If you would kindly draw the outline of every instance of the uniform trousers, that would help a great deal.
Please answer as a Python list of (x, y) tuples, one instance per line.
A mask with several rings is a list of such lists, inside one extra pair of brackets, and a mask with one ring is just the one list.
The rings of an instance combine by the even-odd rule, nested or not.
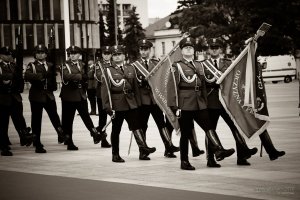
[(35, 145), (37, 146), (41, 144), (40, 138), (41, 136), (41, 129), (42, 123), (43, 109), (45, 109), (54, 128), (57, 130), (58, 127), (61, 127), (61, 124), (59, 116), (57, 112), (57, 108), (56, 101), (54, 100), (47, 99), (47, 101), (45, 102), (30, 101), (32, 115), (31, 118), (31, 122), (32, 132), (35, 136)]
[(193, 125), (194, 121), (206, 132), (209, 130), (213, 129), (213, 127), (211, 123), (209, 118), (209, 114), (207, 109), (203, 109), (203, 110), (190, 111), (184, 110), (181, 111), (181, 117), (178, 119), (181, 131), (180, 144), (180, 151), (181, 161), (188, 161), (188, 138), (192, 138), (192, 131), (194, 127)]
[(12, 121), (15, 127), (15, 128), (17, 131), (24, 130), (28, 127), (27, 126), (23, 113), (23, 103), (21, 102), (16, 101), (14, 106), (15, 108), (15, 112), (12, 112), (11, 115)]
[(162, 128), (166, 127), (166, 124), (164, 120), (164, 116), (162, 111), (161, 110), (158, 105), (154, 104), (150, 105), (143, 105), (139, 108), (140, 110), (140, 118), (142, 126), (143, 133), (145, 134), (148, 127), (148, 122), (150, 115), (151, 114), (158, 128), (158, 129), (162, 129)]
[[(213, 129), (216, 130), (218, 121), (220, 116), (221, 116), (228, 126), (233, 134), (234, 138), (235, 136), (234, 132), (238, 132), (237, 128), (236, 127), (228, 114), (223, 107), (219, 109), (208, 109), (209, 113), (209, 115), (211, 122), (213, 126)], [(240, 143), (241, 142), (236, 140), (237, 146), (237, 156), (238, 158), (243, 156), (243, 148)]]
[(114, 152), (118, 152), (119, 150), (119, 137), (124, 119), (125, 119), (128, 124), (129, 129), (130, 131), (134, 131), (140, 129), (141, 129), (141, 124), (139, 119), (140, 113), (139, 115), (139, 110), (137, 107), (136, 109), (132, 109), (125, 111), (116, 111), (115, 113), (115, 117), (112, 121), (112, 131), (111, 135), (112, 151)]
[(97, 103), (98, 109), (99, 119), (98, 124), (99, 130), (103, 130), (101, 129), (106, 125), (107, 119), (107, 112), (103, 109), (102, 100), (101, 98), (97, 97)]
[(94, 127), (94, 125), (90, 116), (88, 112), (88, 105), (87, 100), (83, 100), (81, 101), (76, 102), (66, 101), (62, 101), (62, 125), (64, 133), (65, 134), (70, 136), (71, 137), (72, 137), (73, 129), (73, 124), (76, 110), (77, 110), (85, 125), (90, 132), (92, 132)]

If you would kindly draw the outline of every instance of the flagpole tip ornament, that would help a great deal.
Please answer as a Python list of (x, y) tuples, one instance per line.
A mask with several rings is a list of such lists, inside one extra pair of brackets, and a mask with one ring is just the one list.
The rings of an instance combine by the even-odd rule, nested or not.
[(153, 45), (150, 41), (146, 39), (143, 39), (138, 41), (138, 45), (140, 49), (144, 48), (148, 48), (147, 49), (152, 47)]
[(68, 48), (66, 50), (68, 54), (73, 54), (71, 53), (75, 54), (78, 53), (82, 53), (82, 49), (80, 47), (72, 45), (73, 46), (71, 46)]
[(190, 37), (185, 37), (187, 38), (183, 38), (179, 43), (179, 45), (181, 49), (187, 46), (190, 46), (194, 48), (195, 47), (195, 43), (196, 43), (194, 38)]

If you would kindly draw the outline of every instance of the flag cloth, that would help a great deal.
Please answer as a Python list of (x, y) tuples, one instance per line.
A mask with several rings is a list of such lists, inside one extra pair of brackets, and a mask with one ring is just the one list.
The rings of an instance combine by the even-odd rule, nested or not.
[(164, 113), (176, 131), (178, 133), (179, 133), (180, 129), (177, 117), (175, 115), (172, 111), (167, 105), (167, 92), (176, 92), (174, 91), (168, 91), (167, 88), (167, 83), (169, 76), (172, 76), (171, 72), (172, 64), (176, 61), (180, 60), (182, 56), (181, 53), (180, 49), (178, 44), (174, 46), (173, 50), (156, 65), (146, 78), (148, 79), (149, 84), (151, 87), (153, 94), (153, 96), (157, 104)]
[(261, 69), (256, 61), (255, 54), (257, 42), (251, 41), (223, 74), (217, 82), (220, 84), (219, 97), (220, 101), (240, 132), (248, 138), (261, 133), (266, 129), (269, 123), (269, 116), (267, 106), (266, 96), (264, 84), (261, 73)]

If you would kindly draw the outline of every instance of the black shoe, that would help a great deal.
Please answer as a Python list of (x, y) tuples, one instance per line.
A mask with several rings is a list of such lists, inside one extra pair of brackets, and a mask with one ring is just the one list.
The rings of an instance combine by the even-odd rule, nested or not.
[(102, 138), (101, 147), (104, 148), (110, 148), (111, 147), (111, 143), (110, 145), (106, 139), (105, 137), (103, 140)]
[(214, 159), (208, 159), (207, 162), (207, 167), (214, 168), (220, 168), (221, 166), (221, 165), (217, 163)]
[(192, 166), (189, 162), (190, 161), (181, 161), (181, 169), (186, 170), (195, 170), (195, 167)]
[(70, 144), (68, 144), (67, 149), (68, 150), (70, 150), (75, 151), (79, 149), (79, 148), (72, 143)]
[(118, 154), (113, 154), (112, 158), (112, 162), (122, 163), (126, 161), (125, 160), (121, 158)]
[(96, 132), (92, 132), (90, 133), (93, 138), (94, 144), (98, 144), (102, 139), (106, 138), (107, 134), (104, 132), (100, 132), (94, 131)]
[(2, 156), (13, 156), (13, 153), (10, 151), (6, 149), (4, 150), (2, 150), (1, 153)]
[(271, 161), (278, 159), (280, 157), (285, 155), (285, 151), (276, 151), (278, 150), (274, 151), (273, 153), (269, 154), (269, 157)]
[(65, 142), (65, 141), (64, 137), (58, 136), (58, 144), (61, 144)]
[(44, 146), (37, 146), (35, 150), (35, 153), (46, 153), (47, 151), (42, 147)]
[(248, 159), (239, 159), (238, 157), (237, 161), (237, 165), (246, 166), (250, 166), (251, 164), (246, 160)]
[(151, 160), (149, 156), (148, 158), (149, 154), (147, 153), (140, 153), (139, 158), (139, 160)]
[(251, 149), (246, 150), (248, 151), (246, 152), (244, 157), (242, 158), (244, 159), (248, 159), (253, 155), (255, 155), (258, 151), (259, 150), (255, 147)]
[(195, 157), (200, 156), (200, 155), (205, 153), (205, 151), (199, 149), (196, 149), (192, 150), (192, 154), (194, 158)]
[(227, 149), (221, 149), (223, 150), (219, 150), (215, 152), (216, 160), (219, 161), (223, 160), (223, 159), (232, 155), (235, 151), (234, 149), (230, 149), (226, 150)]
[(179, 152), (180, 150), (180, 148), (175, 146), (174, 147), (173, 143), (169, 149), (170, 152)]
[(156, 150), (156, 148), (154, 147), (142, 147), (140, 148), (144, 153), (149, 155), (150, 153), (154, 153)]
[(165, 151), (164, 156), (167, 158), (176, 158), (177, 156), (172, 152)]

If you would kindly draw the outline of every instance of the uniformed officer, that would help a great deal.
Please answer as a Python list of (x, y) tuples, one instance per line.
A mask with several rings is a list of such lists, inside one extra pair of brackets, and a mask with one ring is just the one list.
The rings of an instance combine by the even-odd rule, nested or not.
[(52, 124), (56, 131), (58, 136), (58, 140), (61, 144), (64, 140), (64, 135), (62, 127), (59, 116), (57, 112), (57, 107), (54, 94), (53, 93), (56, 89), (56, 74), (55, 67), (53, 64), (46, 61), (48, 50), (43, 44), (38, 44), (34, 49), (33, 56), (34, 54), (35, 61), (29, 63), (25, 72), (25, 79), (29, 81), (31, 85), (29, 92), (29, 99), (31, 107), (31, 120), (32, 132), (34, 136), (34, 140), (35, 150), (36, 153), (46, 153), (46, 151), (43, 147), (43, 145), (41, 142), (41, 127), (42, 123), (43, 109), (47, 112)]
[[(13, 61), (13, 51), (8, 47), (2, 47), (0, 50), (0, 119), (1, 123), (0, 130), (0, 148), (2, 156), (11, 156), (14, 154), (10, 151), (8, 135), (9, 117), (13, 115), (17, 118), (21, 117), (20, 116), (20, 105), (22, 105), (22, 98), (20, 94), (23, 90), (22, 83), (23, 79), (22, 78), (22, 74), (19, 74), (15, 64)], [(23, 128), (25, 129), (20, 132), (20, 137), (21, 141), (25, 141), (25, 144), (32, 140), (31, 136), (28, 136), (25, 131), (26, 127)], [(22, 126), (20, 125), (15, 127), (17, 130)], [(19, 123), (19, 119), (14, 122)]]
[[(243, 137), (241, 136), (233, 122), (227, 113), (219, 100), (219, 86), (216, 82), (216, 78), (214, 78), (213, 74), (209, 71), (208, 67), (212, 66), (223, 73), (231, 64), (231, 60), (220, 57), (221, 51), (222, 41), (217, 38), (213, 38), (208, 40), (208, 44), (209, 46), (208, 51), (211, 57), (203, 62), (203, 66), (206, 83), (208, 103), (209, 116), (211, 120), (214, 129), (218, 128), (217, 127), (218, 120), (220, 116), (222, 117), (229, 127), (233, 135), (236, 142), (237, 158), (237, 165), (250, 165), (250, 163), (246, 160), (257, 152), (257, 148), (249, 149)], [(207, 167), (221, 167), (215, 160), (212, 151), (210, 142), (206, 137), (207, 160)]]
[(101, 93), (102, 97), (103, 107), (112, 118), (112, 131), (111, 135), (112, 149), (112, 162), (126, 162), (119, 156), (119, 136), (124, 119), (127, 121), (129, 128), (133, 133), (140, 150), (144, 154), (149, 154), (154, 152), (157, 150), (154, 148), (148, 148), (142, 129), (139, 116), (140, 116), (138, 107), (141, 105), (138, 84), (136, 78), (136, 74), (133, 66), (131, 65), (125, 64), (124, 59), (125, 61), (124, 48), (121, 46), (112, 46), (112, 58), (113, 62), (112, 65), (106, 68), (106, 74), (107, 80), (104, 82), (108, 84), (102, 84), (101, 89), (102, 89)]
[(67, 53), (70, 55), (70, 59), (65, 62), (62, 66), (62, 86), (60, 95), (62, 102), (62, 123), (63, 131), (66, 136), (67, 140), (67, 150), (78, 150), (78, 146), (75, 146), (72, 138), (73, 130), (73, 123), (76, 110), (77, 110), (85, 125), (89, 131), (94, 140), (95, 144), (99, 143), (106, 136), (102, 133), (100, 133), (96, 130), (88, 112), (87, 96), (86, 92), (88, 76), (87, 73), (88, 73), (81, 60), (79, 60), (81, 53), (81, 48), (75, 46), (71, 46), (67, 49)]
[[(171, 139), (171, 135), (166, 127), (166, 123), (165, 122), (163, 113), (159, 107), (156, 103), (154, 99), (152, 91), (150, 86), (145, 78), (144, 70), (149, 72), (158, 64), (158, 60), (154, 59), (150, 59), (151, 47), (153, 46), (151, 42), (145, 39), (143, 39), (138, 42), (140, 55), (140, 58), (133, 63), (133, 65), (136, 69), (137, 79), (139, 84), (141, 103), (141, 115), (140, 119), (142, 124), (142, 129), (146, 139), (146, 133), (148, 126), (148, 121), (151, 114), (159, 130), (160, 135), (165, 146), (165, 151), (164, 156), (171, 158), (176, 158), (174, 152), (178, 152), (179, 148), (174, 146)], [(140, 160), (150, 160), (148, 155), (140, 153)]]
[(172, 72), (173, 74), (168, 82), (167, 103), (176, 114), (177, 115), (181, 131), (180, 146), (181, 169), (186, 170), (196, 170), (189, 162), (188, 155), (188, 139), (192, 136), (193, 123), (194, 121), (205, 131), (206, 135), (212, 143), (214, 147), (213, 147), (217, 160), (221, 160), (232, 155), (234, 153), (234, 149), (225, 150), (222, 146), (220, 141), (210, 121), (207, 106), (207, 97), (202, 67), (201, 63), (194, 61), (194, 50), (195, 40), (189, 36), (180, 41), (179, 46), (180, 44), (181, 52), (183, 57), (181, 61), (175, 62), (172, 66)]
[[(104, 46), (101, 48), (101, 52), (97, 51), (96, 54), (96, 63), (91, 67), (90, 68), (89, 73), (89, 77), (93, 77), (97, 82), (96, 92), (98, 112), (99, 119), (98, 122), (98, 127), (96, 128), (98, 132), (102, 132), (102, 128), (103, 129), (106, 124), (107, 120), (107, 114), (103, 107), (101, 95), (101, 86), (103, 79), (101, 78), (102, 76), (102, 71), (104, 70), (111, 65), (111, 53), (110, 46)], [(106, 138), (103, 138), (101, 142), (101, 147), (104, 148), (109, 148), (112, 146), (110, 145)]]

